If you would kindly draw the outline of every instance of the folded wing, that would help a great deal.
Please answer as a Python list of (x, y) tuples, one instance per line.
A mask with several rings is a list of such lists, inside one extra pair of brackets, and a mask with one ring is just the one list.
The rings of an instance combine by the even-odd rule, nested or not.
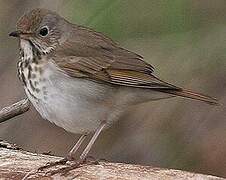
[(116, 85), (150, 89), (166, 93), (175, 95), (199, 100), (212, 104), (217, 104), (217, 100), (208, 96), (197, 93), (192, 92), (175, 86), (165, 82), (159, 79), (153, 75), (154, 68), (149, 64), (143, 61), (143, 57), (137, 54), (127, 50), (120, 47), (114, 42), (110, 39), (100, 33), (84, 28), (80, 26), (74, 26), (75, 29), (71, 35), (65, 43), (61, 44), (55, 52), (49, 55), (61, 69), (65, 71), (69, 76), (77, 78), (86, 78), (92, 80), (103, 82)]
[(120, 85), (124, 86), (128, 86), (144, 88), (156, 88), (181, 89), (177, 87), (169, 84), (160, 80), (154, 76), (152, 74), (154, 70), (153, 66), (143, 61), (143, 57), (137, 54), (130, 51), (124, 49), (120, 47), (110, 39), (101, 34), (79, 26), (75, 26), (76, 29), (72, 35), (72, 38), (69, 38), (65, 43), (58, 47), (56, 53), (50, 54), (58, 66), (71, 76), (79, 78), (87, 78), (92, 79), (98, 81), (104, 81), (108, 83)]

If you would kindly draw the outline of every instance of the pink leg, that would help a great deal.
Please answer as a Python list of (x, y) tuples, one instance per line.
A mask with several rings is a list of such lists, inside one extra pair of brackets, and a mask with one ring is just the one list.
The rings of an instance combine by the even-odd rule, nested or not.
[(99, 135), (106, 125), (106, 123), (101, 123), (101, 124), (97, 129), (94, 134), (92, 138), (81, 155), (80, 154), (80, 159), (83, 160), (86, 158), (89, 152), (96, 140)]

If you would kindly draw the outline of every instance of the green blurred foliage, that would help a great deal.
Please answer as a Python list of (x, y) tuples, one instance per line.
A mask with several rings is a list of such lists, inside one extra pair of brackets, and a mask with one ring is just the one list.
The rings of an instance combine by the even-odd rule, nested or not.
[[(224, 63), (226, 66), (226, 61), (222, 61), (222, 59), (214, 57), (216, 61), (209, 61), (205, 57), (205, 53), (208, 53), (208, 49), (200, 49), (200, 39), (202, 39), (204, 35), (211, 31), (213, 32), (221, 28), (226, 18), (226, 14), (216, 13), (216, 9), (226, 7), (226, 3), (219, 1), (217, 5), (213, 5), (211, 10), (212, 1), (201, 1), (197, 2), (189, 0), (139, 0), (141, 1), (121, 0), (75, 0), (77, 1), (68, 0), (63, 7), (72, 21), (82, 25), (88, 26), (109, 36), (113, 39), (117, 41), (123, 42), (129, 39), (143, 39), (158, 38), (165, 53), (176, 51), (189, 45), (191, 48), (190, 57), (200, 55), (201, 61), (197, 61), (191, 64), (207, 63), (208, 65), (206, 71), (217, 68), (219, 63)], [(218, 49), (218, 52), (225, 57), (224, 48), (222, 47), (213, 47)], [(179, 61), (186, 64), (187, 58), (185, 57)], [(210, 43), (209, 48), (213, 48)], [(207, 8), (201, 6), (203, 5), (207, 6)]]
[[(172, 33), (178, 33), (185, 32), (199, 28), (206, 25), (213, 26), (220, 23), (224, 23), (224, 18), (226, 15), (218, 14), (214, 14), (214, 16), (209, 17), (208, 9), (201, 9), (201, 12), (195, 9), (191, 0), (143, 0), (138, 1), (130, 0), (91, 0), (70, 0), (62, 7), (71, 13), (70, 15), (77, 23), (87, 25), (99, 31), (104, 32), (114, 38), (119, 38), (138, 37), (153, 36)], [(209, 1), (205, 2), (208, 4)]]

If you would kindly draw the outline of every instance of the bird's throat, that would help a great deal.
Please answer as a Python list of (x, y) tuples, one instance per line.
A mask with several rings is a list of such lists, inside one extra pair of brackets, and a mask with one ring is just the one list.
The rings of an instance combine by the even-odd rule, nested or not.
[(38, 94), (40, 91), (39, 85), (40, 77), (43, 71), (43, 65), (42, 58), (37, 51), (33, 45), (29, 41), (21, 39), (20, 42), (20, 60), (18, 63), (18, 74), (19, 78), (22, 82), (23, 83), (26, 94), (32, 98), (37, 99), (38, 95)]

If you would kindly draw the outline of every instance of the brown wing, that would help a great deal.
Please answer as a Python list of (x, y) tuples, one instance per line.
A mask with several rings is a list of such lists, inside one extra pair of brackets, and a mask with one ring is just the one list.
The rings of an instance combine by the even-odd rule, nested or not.
[(151, 65), (145, 62), (141, 56), (137, 54), (121, 48), (115, 43), (110, 39), (101, 34), (96, 32), (79, 26), (75, 26), (73, 33), (69, 39), (63, 44), (59, 46), (57, 50), (51, 55), (57, 65), (72, 77), (87, 78), (99, 81), (104, 81), (113, 84), (136, 87), (145, 88), (160, 88), (175, 89), (179, 89), (179, 88), (164, 82), (158, 79), (152, 75), (154, 69)]

